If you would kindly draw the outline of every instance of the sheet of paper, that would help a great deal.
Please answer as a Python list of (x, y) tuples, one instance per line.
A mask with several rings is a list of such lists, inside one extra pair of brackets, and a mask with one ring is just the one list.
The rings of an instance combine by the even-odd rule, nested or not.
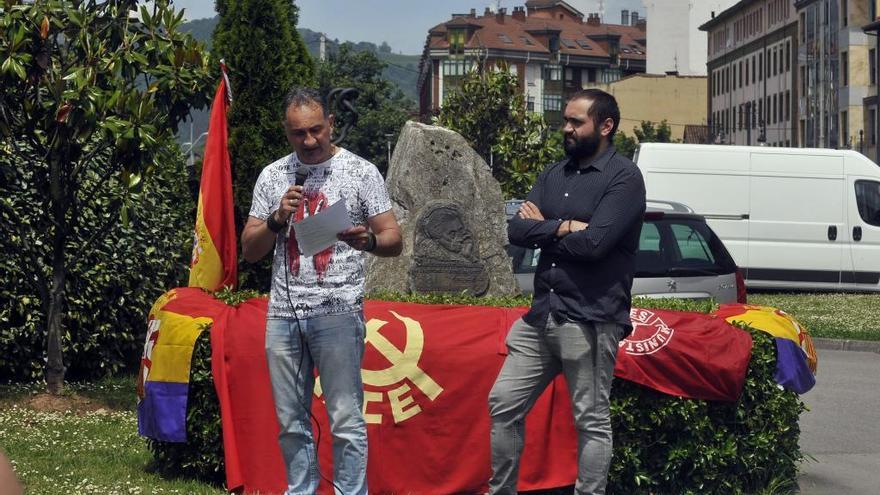
[(331, 206), (314, 215), (293, 224), (297, 242), (302, 255), (308, 257), (312, 256), (332, 245), (337, 241), (337, 234), (353, 226), (349, 216), (344, 197)]

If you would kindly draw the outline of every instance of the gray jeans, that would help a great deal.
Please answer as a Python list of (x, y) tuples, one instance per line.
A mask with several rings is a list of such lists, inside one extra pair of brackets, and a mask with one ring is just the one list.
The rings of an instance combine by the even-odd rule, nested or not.
[(564, 375), (568, 385), (578, 437), (578, 477), (575, 488), (577, 494), (604, 494), (612, 452), (612, 435), (609, 410), (609, 399), (613, 372), (619, 343), (624, 331), (623, 326), (615, 323), (592, 322), (578, 323), (566, 321), (557, 323), (551, 316), (545, 328), (533, 327), (520, 319), (515, 322), (507, 337), (508, 355), (489, 396), (489, 410), (491, 418), (491, 443), (493, 475), (489, 483), (490, 494), (516, 494), (520, 459), (525, 439), (525, 417), (546, 387), (561, 371)]

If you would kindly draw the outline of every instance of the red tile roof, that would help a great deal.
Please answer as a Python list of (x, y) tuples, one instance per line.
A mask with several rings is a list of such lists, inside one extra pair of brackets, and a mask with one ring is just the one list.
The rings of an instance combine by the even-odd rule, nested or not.
[(465, 43), (465, 48), (483, 48), (543, 53), (551, 53), (544, 38), (539, 34), (543, 31), (554, 31), (560, 34), (560, 53), (573, 55), (601, 57), (608, 57), (607, 44), (602, 42), (602, 38), (619, 38), (619, 55), (621, 59), (646, 60), (645, 32), (635, 26), (627, 26), (612, 24), (591, 25), (570, 20), (559, 20), (526, 16), (524, 20), (516, 19), (510, 15), (489, 14), (481, 16), (458, 16), (431, 29), (428, 49), (447, 49), (446, 31), (450, 28), (463, 28), (472, 30), (473, 34)]

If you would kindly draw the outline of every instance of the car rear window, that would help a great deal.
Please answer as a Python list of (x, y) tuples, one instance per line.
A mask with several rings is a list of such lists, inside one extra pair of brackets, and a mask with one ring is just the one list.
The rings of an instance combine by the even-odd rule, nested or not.
[[(657, 218), (646, 217), (641, 230), (638, 250), (636, 256), (636, 271), (635, 276), (640, 278), (712, 275), (730, 274), (736, 271), (735, 263), (719, 238), (703, 220), (695, 218), (677, 217), (668, 214)], [(513, 271), (517, 273), (528, 273), (536, 271), (540, 255), (540, 249), (532, 249), (509, 245), (505, 248), (512, 259)], [(508, 201), (508, 219), (515, 213), (520, 201)]]
[(736, 269), (735, 264), (720, 240), (705, 222), (696, 219), (684, 218), (672, 218), (666, 216), (661, 219), (646, 220), (643, 224), (636, 259), (636, 276), (641, 278), (660, 277), (714, 275), (733, 273)]

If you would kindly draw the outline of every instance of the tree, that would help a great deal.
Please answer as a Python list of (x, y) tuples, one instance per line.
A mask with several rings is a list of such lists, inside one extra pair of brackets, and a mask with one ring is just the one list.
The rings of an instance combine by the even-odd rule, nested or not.
[(500, 183), (505, 196), (509, 198), (524, 198), (544, 166), (562, 158), (561, 136), (551, 131), (541, 115), (527, 111), (516, 77), (503, 66), (498, 69), (481, 72), (471, 72), (464, 77), (459, 88), (447, 96), (436, 120), (438, 124), (459, 132), (486, 162), (492, 164), (493, 175)]
[[(241, 232), (252, 198), (253, 187), (260, 172), (267, 165), (291, 152), (283, 130), (283, 99), (293, 85), (311, 85), (314, 81), (314, 66), (303, 41), (296, 30), (298, 10), (291, 0), (216, 0), (216, 6), (220, 19), (213, 35), (212, 56), (225, 59), (228, 68), (233, 100), (228, 116), (229, 132), (229, 145), (233, 182), (233, 197), (236, 210), (237, 230)], [(261, 264), (241, 264), (239, 268), (240, 288), (268, 288), (272, 262), (267, 259)]]
[[(382, 72), (386, 65), (372, 51), (355, 51), (351, 44), (345, 43), (340, 46), (338, 51), (330, 54), (325, 62), (318, 64), (318, 84), (322, 93), (326, 94), (334, 88), (355, 88), (359, 95), (354, 104), (359, 114), (358, 121), (349, 131), (342, 145), (351, 151), (371, 161), (384, 173), (388, 166), (387, 153), (388, 140), (398, 133), (414, 108), (415, 104), (404, 96), (398, 88), (382, 76)], [(345, 114), (338, 115), (337, 130), (351, 117)]]
[(638, 127), (634, 127), (633, 131), (635, 138), (626, 136), (626, 134), (620, 131), (617, 132), (614, 139), (615, 146), (620, 153), (627, 157), (632, 158), (639, 143), (656, 142), (672, 142), (671, 133), (671, 129), (665, 119), (658, 124), (647, 121), (642, 121)]
[[(72, 256), (82, 256), (81, 252), (70, 253), (70, 240), (75, 231), (86, 230), (94, 240), (103, 237), (108, 228), (121, 219), (124, 224), (138, 212), (133, 201), (159, 165), (163, 148), (193, 105), (206, 105), (210, 91), (210, 75), (200, 46), (189, 36), (177, 32), (183, 18), (163, 0), (155, 1), (151, 10), (141, 6), (138, 19), (131, 13), (137, 9), (137, 0), (109, 0), (103, 3), (59, 1), (27, 3), (6, 1), (0, 19), (0, 133), (6, 141), (3, 176), (31, 185), (44, 193), (35, 207), (42, 217), (37, 232), (18, 232), (20, 239), (34, 238), (41, 241), (34, 246), (22, 246), (21, 256), (47, 274), (31, 281), (43, 303), (47, 352), (46, 377), (49, 393), (61, 393), (65, 374), (62, 319), (66, 306), (68, 269)], [(84, 220), (95, 205), (91, 202), (92, 191), (82, 189), (89, 174), (91, 187), (104, 188), (116, 177), (125, 191), (119, 198), (100, 207), (119, 212), (102, 225), (90, 225)], [(0, 206), (8, 211), (9, 203), (2, 202)], [(82, 249), (88, 250), (92, 242), (86, 242)], [(40, 256), (40, 251), (50, 252), (46, 258)]]

